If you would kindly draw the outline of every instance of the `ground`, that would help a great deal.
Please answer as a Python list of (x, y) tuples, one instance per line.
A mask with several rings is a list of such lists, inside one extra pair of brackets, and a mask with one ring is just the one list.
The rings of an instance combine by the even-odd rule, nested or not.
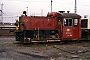
[(15, 42), (15, 37), (13, 36), (0, 36), (0, 60), (90, 60), (90, 41), (80, 41), (66, 42), (61, 42), (47, 43), (39, 43), (25, 44), (24, 45), (16, 41)]

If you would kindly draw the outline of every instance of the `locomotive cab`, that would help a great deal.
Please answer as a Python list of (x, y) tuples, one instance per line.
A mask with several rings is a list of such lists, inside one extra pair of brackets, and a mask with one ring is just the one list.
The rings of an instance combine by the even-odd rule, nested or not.
[(81, 38), (81, 33), (80, 26), (80, 22), (81, 16), (77, 14), (73, 13), (60, 13), (59, 20), (60, 21), (62, 21), (62, 24), (60, 25), (58, 25), (58, 29), (60, 30), (59, 34), (59, 38), (61, 38), (61, 40), (79, 40), (77, 39)]

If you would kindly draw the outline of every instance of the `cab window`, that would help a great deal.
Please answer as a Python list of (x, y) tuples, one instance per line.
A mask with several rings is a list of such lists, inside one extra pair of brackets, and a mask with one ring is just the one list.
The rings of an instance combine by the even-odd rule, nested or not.
[(58, 17), (57, 21), (58, 19), (58, 25), (61, 25), (62, 23), (62, 18)]
[(58, 20), (58, 25), (61, 25), (61, 20)]
[(64, 19), (64, 26), (72, 26), (72, 19)]
[(74, 26), (77, 26), (78, 24), (78, 19), (74, 19)]

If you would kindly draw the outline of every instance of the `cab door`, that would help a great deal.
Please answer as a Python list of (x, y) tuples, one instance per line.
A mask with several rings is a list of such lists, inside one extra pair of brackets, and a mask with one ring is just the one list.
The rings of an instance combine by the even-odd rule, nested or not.
[(61, 38), (66, 39), (72, 39), (73, 37), (73, 19), (71, 18), (64, 18), (63, 23), (63, 37)]
[(74, 23), (73, 26), (73, 37), (74, 39), (78, 39), (79, 37), (79, 29), (80, 31), (79, 26), (80, 26), (79, 23), (79, 19), (77, 19), (75, 18), (73, 22)]

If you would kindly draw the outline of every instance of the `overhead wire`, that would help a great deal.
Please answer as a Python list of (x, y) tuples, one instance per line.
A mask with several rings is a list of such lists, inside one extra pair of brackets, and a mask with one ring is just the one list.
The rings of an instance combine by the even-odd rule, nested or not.
[[(74, 0), (73, 0), (69, 3), (63, 2), (65, 3), (61, 2), (53, 1), (53, 3), (66, 4), (68, 5), (62, 9), (68, 9), (70, 5), (74, 5), (73, 1), (74, 3)], [(10, 1), (15, 1), (28, 2), (36, 2), (40, 3), (39, 2), (45, 3), (49, 3), (51, 2), (45, 1), (41, 1), (37, 0), (39, 1), (34, 0), (36, 1), (24, 0), (7, 0)], [(77, 5), (82, 6), (90, 6), (89, 4), (87, 5), (88, 4), (83, 4), (86, 2), (82, 3), (84, 2), (79, 1), (81, 2), (77, 3)], [(89, 11), (88, 9), (87, 11)], [(79, 8), (78, 7), (78, 9), (79, 9)]]
[[(45, 1), (36, 1), (24, 0), (7, 0), (10, 1), (16, 1), (25, 2), (38, 3), (49, 3), (51, 2)], [(73, 1), (74, 3), (74, 0), (72, 0), (72, 1), (68, 3), (64, 2), (65, 3), (61, 2), (53, 1), (53, 3), (58, 4), (66, 4), (67, 6), (62, 9), (68, 9), (70, 5), (74, 5)], [(14, 12), (15, 11), (10, 11), (11, 16), (6, 14), (7, 15), (2, 18), (15, 18), (20, 16), (13, 16), (11, 15), (16, 13), (16, 11)], [(79, 3), (77, 3), (77, 5), (82, 6), (90, 6), (89, 4), (85, 4), (81, 2)], [(89, 11), (88, 9), (86, 12)], [(84, 14), (83, 11), (82, 14)], [(80, 10), (80, 9), (79, 8), (79, 10)], [(36, 15), (36, 14), (35, 13), (35, 15)]]
[(70, 5), (74, 0), (72, 0), (64, 9), (68, 8)]
[[(35, 1), (25, 0), (7, 0), (10, 1), (16, 1), (27, 2), (42, 2), (46, 3), (44, 2), (48, 3), (48, 1), (41, 1), (37, 0), (39, 1)], [(59, 3), (64, 4), (74, 4), (71, 2), (75, 1), (73, 0), (69, 3), (64, 2), (66, 3), (58, 2), (56, 2), (56, 1), (52, 3), (57, 3), (61, 4)], [(79, 4), (79, 5), (90, 6), (90, 5), (83, 4)], [(80, 3), (82, 3), (81, 1)], [(49, 1), (49, 3), (50, 3), (50, 2)], [(84, 3), (85, 3), (85, 2), (84, 1)]]

